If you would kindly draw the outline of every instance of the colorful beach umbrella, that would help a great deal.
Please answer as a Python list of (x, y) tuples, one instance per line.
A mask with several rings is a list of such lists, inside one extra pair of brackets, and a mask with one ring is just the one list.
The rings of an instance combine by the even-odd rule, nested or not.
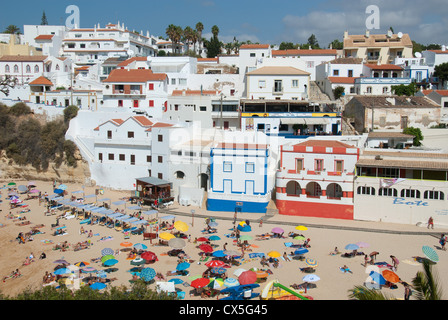
[(176, 266), (176, 270), (181, 271), (188, 269), (190, 267), (190, 263), (186, 262), (182, 262), (180, 263)]
[(120, 246), (125, 247), (131, 247), (132, 245), (132, 243), (127, 241), (123, 242), (122, 243), (121, 241)]
[(243, 224), (240, 223), (237, 227), (238, 230), (242, 232), (250, 232), (252, 230), (250, 225), (249, 225), (244, 222)]
[(354, 243), (360, 248), (366, 248), (370, 247), (370, 244), (361, 241), (361, 242)]
[(163, 232), (159, 234), (159, 238), (161, 238), (163, 240), (169, 241), (169, 240), (174, 238), (176, 237), (172, 234), (167, 232)]
[(373, 282), (375, 282), (381, 285), (384, 285), (386, 282), (386, 280), (383, 275), (375, 271), (371, 271), (369, 275)]
[(97, 271), (95, 268), (91, 267), (86, 267), (80, 270), (83, 272), (88, 273), (92, 273)]
[(297, 236), (292, 239), (299, 240), (305, 240), (305, 237), (303, 236)]
[(359, 246), (355, 244), (347, 244), (345, 247), (346, 250), (355, 250), (359, 249)]
[(269, 274), (267, 274), (269, 273), (263, 270), (258, 270), (256, 271), (255, 272), (257, 276), (257, 278), (267, 278)]
[(103, 256), (112, 255), (114, 254), (114, 250), (111, 248), (105, 248), (101, 250), (101, 255)]
[(226, 278), (224, 281), (224, 286), (229, 287), (238, 286), (239, 284), (238, 280), (234, 278)]
[(74, 264), (75, 265), (79, 267), (84, 267), (90, 265), (90, 263), (85, 261), (81, 261)]
[(71, 273), (71, 270), (67, 268), (60, 268), (55, 271), (54, 272), (55, 275), (61, 275)]
[(284, 233), (284, 230), (282, 228), (278, 227), (274, 227), (271, 231), (273, 233), (279, 234)]
[(155, 253), (150, 251), (146, 251), (144, 252), (140, 255), (142, 259), (146, 260), (151, 261), (157, 260), (157, 257)]
[(211, 268), (211, 272), (215, 274), (223, 274), (227, 271), (226, 268), (220, 267), (214, 267), (216, 268)]
[(213, 278), (207, 286), (210, 288), (217, 289), (221, 289), (224, 284), (224, 280), (221, 278)]
[(154, 269), (152, 268), (145, 268), (141, 270), (140, 274), (140, 278), (145, 281), (151, 281), (156, 275), (156, 273)]
[(295, 255), (299, 255), (304, 254), (309, 252), (309, 250), (305, 248), (300, 248), (294, 251), (294, 253)]
[(253, 238), (253, 237), (249, 235), (242, 235), (241, 237), (240, 235), (240, 239), (241, 241), (252, 240)]
[(54, 193), (57, 194), (62, 194), (64, 191), (65, 190), (59, 189), (54, 189)]
[(219, 260), (212, 260), (204, 264), (206, 265), (206, 266), (210, 268), (221, 267), (225, 265), (225, 263), (223, 261)]
[(305, 231), (309, 229), (305, 226), (301, 225), (297, 226), (295, 228), (296, 230)]
[(146, 250), (148, 248), (147, 245), (140, 243), (138, 243), (134, 245), (134, 249), (135, 248), (138, 250)]
[(64, 265), (70, 265), (70, 263), (63, 259), (59, 259), (52, 262), (54, 263)]
[(309, 258), (305, 260), (305, 262), (308, 266), (312, 267), (316, 267), (318, 266), (318, 262), (316, 260)]
[(250, 284), (252, 284), (256, 282), (257, 280), (257, 273), (251, 270), (248, 270), (243, 272), (238, 276), (238, 280), (241, 285)]
[(68, 186), (64, 184), (62, 184), (58, 186), (58, 189), (65, 190), (69, 187)]
[(114, 256), (109, 254), (110, 255), (106, 255), (102, 256), (101, 261), (103, 264), (108, 260), (112, 259), (116, 259), (115, 258)]
[(307, 274), (309, 275), (306, 275), (301, 279), (305, 282), (316, 282), (320, 280), (320, 277), (316, 276), (318, 275), (311, 274)]
[(423, 252), (426, 257), (430, 260), (434, 262), (438, 262), (439, 260), (439, 259), (438, 255), (434, 249), (428, 246), (423, 246), (422, 249)]
[(267, 255), (273, 258), (277, 258), (281, 256), (281, 254), (277, 251), (271, 251), (267, 253)]
[(181, 232), (185, 232), (188, 231), (189, 227), (185, 222), (179, 220), (174, 223), (174, 228), (179, 231)]
[(181, 279), (179, 278), (173, 278), (167, 281), (169, 282), (173, 282), (176, 286), (176, 284), (181, 284), (185, 282)]
[(201, 288), (206, 286), (210, 283), (210, 279), (208, 278), (202, 278), (204, 277), (196, 279), (190, 283), (191, 286), (195, 288)]
[(109, 259), (102, 264), (105, 266), (112, 266), (118, 263), (118, 260), (116, 259)]
[(200, 237), (196, 239), (196, 241), (201, 242), (205, 242), (209, 240), (208, 238), (204, 237)]
[(392, 283), (396, 283), (400, 281), (400, 279), (398, 275), (392, 271), (390, 270), (384, 270), (382, 273), (383, 277), (388, 281)]
[(216, 250), (218, 251), (214, 251), (212, 254), (212, 256), (217, 257), (225, 257), (226, 255), (224, 251), (222, 250)]

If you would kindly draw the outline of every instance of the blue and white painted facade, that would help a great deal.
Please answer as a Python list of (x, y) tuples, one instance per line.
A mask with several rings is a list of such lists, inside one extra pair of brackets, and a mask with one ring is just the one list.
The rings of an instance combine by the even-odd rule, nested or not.
[(265, 213), (270, 200), (273, 183), (268, 172), (269, 152), (269, 146), (265, 144), (221, 143), (220, 143), (216, 147), (212, 148), (210, 154), (210, 187), (208, 191), (207, 210), (214, 211), (234, 211), (237, 209), (243, 212), (252, 212)]

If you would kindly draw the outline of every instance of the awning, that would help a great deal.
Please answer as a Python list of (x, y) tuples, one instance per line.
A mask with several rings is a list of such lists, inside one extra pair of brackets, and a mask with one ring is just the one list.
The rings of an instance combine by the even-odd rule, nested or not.
[(138, 178), (135, 180), (148, 184), (156, 186), (169, 185), (171, 185), (171, 182), (153, 177), (144, 177), (142, 178)]
[(281, 124), (301, 124), (312, 125), (329, 124), (330, 122), (330, 120), (326, 118), (281, 118), (280, 121)]

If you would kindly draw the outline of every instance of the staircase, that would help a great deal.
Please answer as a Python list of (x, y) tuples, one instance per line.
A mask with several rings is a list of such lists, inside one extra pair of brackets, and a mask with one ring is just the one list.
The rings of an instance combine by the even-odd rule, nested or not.
[(324, 103), (334, 103), (328, 95), (324, 93), (316, 83), (315, 81), (310, 81), (309, 96), (309, 101)]

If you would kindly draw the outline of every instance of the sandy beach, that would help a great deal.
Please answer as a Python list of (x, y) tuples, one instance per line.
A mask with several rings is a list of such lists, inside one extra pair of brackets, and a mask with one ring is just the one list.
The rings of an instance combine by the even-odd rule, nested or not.
[[(65, 235), (54, 236), (52, 226), (64, 211), (56, 211), (56, 215), (45, 215), (45, 204), (37, 199), (25, 200), (26, 195), (19, 195), (26, 207), (10, 209), (8, 189), (4, 187), (1, 191), (0, 243), (3, 249), (0, 253), (0, 274), (2, 278), (10, 274), (12, 270), (18, 269), (22, 275), (14, 279), (10, 278), (0, 283), (0, 292), (6, 295), (13, 296), (28, 287), (36, 289), (42, 287), (45, 271), (53, 272), (59, 258), (73, 264), (80, 261), (88, 261), (91, 267), (101, 270), (107, 269), (98, 262), (91, 262), (96, 258), (100, 258), (102, 249), (109, 248), (120, 253), (113, 256), (119, 261), (113, 266), (117, 271), (108, 273), (108, 286), (129, 286), (133, 275), (128, 271), (134, 267), (127, 258), (128, 253), (120, 250), (124, 241), (144, 244), (157, 255), (158, 261), (145, 265), (164, 275), (166, 280), (178, 277), (189, 284), (193, 276), (201, 276), (206, 269), (205, 262), (200, 262), (200, 251), (193, 239), (215, 235), (221, 239), (212, 241), (215, 250), (222, 250), (227, 242), (227, 250), (241, 251), (234, 239), (227, 237), (233, 227), (233, 212), (208, 212), (203, 208), (181, 206), (175, 203), (167, 209), (159, 210), (158, 218), (174, 214), (175, 220), (187, 223), (190, 241), (186, 240), (185, 252), (191, 260), (188, 276), (165, 276), (168, 272), (176, 270), (177, 258), (167, 255), (171, 248), (165, 245), (156, 245), (156, 241), (144, 240), (142, 235), (132, 235), (126, 240), (124, 233), (98, 224), (92, 225), (80, 224), (80, 218), (59, 219), (60, 226), (64, 226)], [(409, 283), (422, 267), (413, 257), (424, 257), (422, 246), (434, 248), (440, 259), (434, 266), (443, 289), (448, 287), (448, 277), (442, 272), (448, 265), (448, 254), (440, 248), (438, 241), (441, 233), (448, 233), (448, 230), (437, 228), (429, 230), (424, 226), (418, 226), (286, 216), (242, 213), (237, 216), (237, 223), (249, 220), (252, 231), (240, 233), (253, 237), (248, 241), (250, 246), (241, 265), (227, 268), (227, 277), (238, 278), (232, 273), (238, 269), (263, 268), (258, 257), (250, 259), (249, 253), (268, 253), (272, 251), (289, 254), (296, 249), (288, 245), (302, 244), (304, 240), (296, 240), (287, 236), (291, 232), (300, 233), (311, 241), (306, 258), (314, 259), (318, 264), (313, 274), (321, 278), (305, 293), (316, 300), (347, 300), (349, 292), (355, 285), (363, 285), (369, 275), (370, 268), (364, 267), (364, 255), (347, 258), (340, 254), (329, 255), (336, 247), (344, 254), (352, 251), (344, 249), (346, 245), (361, 242), (367, 245), (357, 250), (368, 254), (374, 251), (379, 252), (375, 261), (385, 263), (378, 266), (380, 272), (392, 264), (391, 254), (398, 258), (399, 264), (396, 272), (400, 279)], [(261, 292), (267, 282), (275, 280), (287, 287), (305, 282), (301, 279), (308, 274), (299, 270), (308, 266), (305, 261), (293, 259), (288, 261), (279, 256), (279, 267), (268, 266), (269, 272), (266, 283), (262, 283), (254, 292)], [(116, 191), (105, 188), (101, 197), (108, 197), (113, 202), (130, 196), (131, 191)], [(40, 233), (33, 235), (33, 240), (21, 244), (15, 239), (20, 232), (27, 233), (32, 227), (41, 225)], [(217, 233), (211, 234), (202, 233), (207, 217), (213, 217), (217, 223)], [(404, 287), (399, 283), (396, 289), (382, 287), (383, 292), (402, 300), (404, 294)], [(257, 235), (269, 233), (276, 227), (284, 229), (283, 238), (258, 239)], [(53, 194), (53, 186), (51, 182), (36, 181), (36, 188), (43, 193)], [(201, 298), (189, 294), (193, 287), (180, 284), (175, 287), (185, 292), (185, 300)], [(71, 245), (67, 251), (53, 250), (54, 246), (65, 241)], [(67, 184), (68, 199), (73, 191), (82, 190), (82, 185)], [(74, 247), (77, 243), (91, 240), (89, 247), (75, 252)], [(122, 205), (116, 206), (112, 204), (111, 209), (124, 209), (127, 215), (136, 213)], [(99, 187), (84, 187), (85, 194), (94, 194)], [(35, 261), (27, 265), (22, 264), (32, 252)], [(10, 213), (26, 218), (22, 221), (6, 217)], [(29, 181), (14, 181), (16, 186), (27, 185)], [(307, 230), (299, 231), (294, 228), (299, 225), (307, 226)], [(345, 265), (353, 272), (342, 272), (340, 268)], [(43, 251), (46, 255), (46, 259), (38, 259)], [(81, 225), (88, 233), (80, 234)], [(6, 185), (11, 181), (2, 181), (0, 186)], [(28, 225), (18, 225), (24, 221), (30, 221)], [(84, 203), (95, 202), (89, 198)], [(18, 214), (29, 208), (29, 212)], [(448, 297), (445, 289), (444, 300)], [(263, 225), (258, 224), (262, 217)], [(190, 213), (195, 210), (194, 218)], [(206, 298), (211, 301), (217, 298)], [(155, 283), (150, 285), (155, 288)]]

